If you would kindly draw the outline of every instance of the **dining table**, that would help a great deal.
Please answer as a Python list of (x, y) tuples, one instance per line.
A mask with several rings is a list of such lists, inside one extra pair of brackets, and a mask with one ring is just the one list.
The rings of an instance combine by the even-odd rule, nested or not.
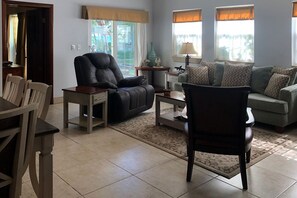
[[(34, 154), (31, 158), (29, 164), (29, 173), (31, 182), (35, 193), (38, 198), (53, 198), (53, 157), (52, 152), (54, 144), (54, 134), (59, 132), (58, 128), (43, 120), (39, 118), (37, 120), (36, 131), (34, 141)], [(0, 96), (0, 111), (3, 111), (11, 109), (18, 107), (17, 106), (4, 99)], [(36, 164), (36, 155), (39, 151), (39, 176), (37, 179)], [(6, 124), (7, 120), (2, 123), (0, 119), (0, 125), (3, 126)]]

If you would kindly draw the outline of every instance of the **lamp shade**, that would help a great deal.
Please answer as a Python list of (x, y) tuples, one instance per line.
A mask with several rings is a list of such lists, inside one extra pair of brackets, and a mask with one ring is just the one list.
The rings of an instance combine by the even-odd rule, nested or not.
[(193, 43), (185, 42), (187, 43), (183, 43), (181, 48), (179, 52), (179, 54), (197, 54), (197, 53), (194, 48)]

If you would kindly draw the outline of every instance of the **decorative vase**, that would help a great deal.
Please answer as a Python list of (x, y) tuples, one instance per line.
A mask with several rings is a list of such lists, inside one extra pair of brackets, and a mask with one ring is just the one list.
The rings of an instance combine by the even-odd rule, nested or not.
[(153, 44), (151, 41), (151, 48), (147, 56), (147, 58), (150, 62), (149, 61), (148, 66), (152, 66), (151, 67), (156, 65), (155, 61), (157, 57), (153, 46)]

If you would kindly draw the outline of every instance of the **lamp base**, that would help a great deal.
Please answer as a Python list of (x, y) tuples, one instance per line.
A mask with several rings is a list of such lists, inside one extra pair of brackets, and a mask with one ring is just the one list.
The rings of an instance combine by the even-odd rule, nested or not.
[(185, 58), (185, 67), (186, 69), (189, 65), (189, 61), (190, 57), (187, 53), (187, 56)]

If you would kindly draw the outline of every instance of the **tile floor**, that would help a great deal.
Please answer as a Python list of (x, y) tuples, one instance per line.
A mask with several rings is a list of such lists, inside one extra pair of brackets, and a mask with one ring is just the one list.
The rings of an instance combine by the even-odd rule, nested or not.
[[(284, 153), (278, 154), (274, 154), (261, 161), (247, 170), (249, 188), (246, 192), (241, 190), (241, 183), (240, 174), (229, 180), (219, 176), (197, 166), (194, 169), (192, 182), (186, 183), (186, 161), (180, 159), (176, 157), (111, 129), (107, 128), (97, 127), (91, 134), (87, 134), (85, 130), (71, 124), (68, 129), (63, 129), (63, 108), (62, 104), (50, 105), (47, 121), (61, 129), (60, 133), (55, 135), (55, 144), (53, 153), (54, 159), (54, 198), (112, 198), (124, 198), (128, 197), (139, 198), (152, 197), (161, 198), (180, 197), (184, 198), (197, 197), (220, 197), (224, 198), (255, 197), (268, 197), (266, 198), (278, 197), (282, 198), (297, 197), (297, 150), (290, 150)], [(23, 179), (23, 185), (22, 198), (35, 197), (29, 178), (28, 173), (26, 173)], [(74, 104), (70, 106), (70, 116), (74, 116), (78, 115), (78, 107)], [(297, 136), (297, 130), (292, 129), (288, 134), (293, 136)]]

